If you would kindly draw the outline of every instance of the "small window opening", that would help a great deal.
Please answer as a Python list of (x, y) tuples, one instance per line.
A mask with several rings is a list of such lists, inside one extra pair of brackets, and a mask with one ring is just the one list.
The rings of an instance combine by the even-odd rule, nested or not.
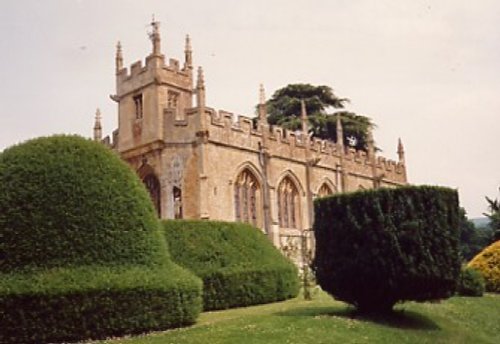
[(142, 94), (141, 94), (134, 96), (133, 99), (135, 106), (135, 111), (136, 119), (142, 119), (143, 117), (143, 101)]

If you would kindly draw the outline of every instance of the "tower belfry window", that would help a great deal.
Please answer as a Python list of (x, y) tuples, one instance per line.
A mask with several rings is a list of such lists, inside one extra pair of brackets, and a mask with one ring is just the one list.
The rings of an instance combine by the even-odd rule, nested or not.
[(179, 94), (175, 92), (170, 91), (168, 92), (167, 107), (171, 109), (177, 110), (178, 104), (178, 100)]
[(135, 107), (135, 111), (136, 119), (140, 119), (143, 118), (143, 101), (142, 94), (141, 94), (134, 96), (133, 99)]

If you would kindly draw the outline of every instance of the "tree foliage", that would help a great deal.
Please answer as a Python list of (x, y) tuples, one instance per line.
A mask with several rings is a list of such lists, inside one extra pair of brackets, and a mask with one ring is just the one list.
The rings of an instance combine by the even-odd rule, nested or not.
[(487, 203), (488, 201), (489, 214), (485, 214), (490, 220), (490, 228), (491, 228), (493, 232), (493, 236), (492, 241), (495, 241), (500, 240), (500, 200), (498, 199), (491, 199), (488, 197), (486, 197)]
[(353, 304), (361, 311), (389, 311), (396, 302), (408, 300), (422, 301), (449, 297), (453, 295), (460, 270), (458, 216), (458, 196), (456, 190), (427, 186), (407, 186), (394, 189), (379, 189), (340, 194), (315, 200), (315, 218), (314, 227), (316, 247), (316, 253), (313, 264), (319, 286), (337, 299)]
[(336, 141), (337, 139), (336, 126), (337, 115), (341, 117), (344, 135), (343, 140), (345, 145), (353, 145), (349, 138), (354, 137), (356, 142), (353, 146), (357, 149), (362, 149), (366, 150), (368, 139), (368, 130), (373, 125), (371, 121), (368, 117), (359, 115), (346, 111), (337, 111), (333, 114), (332, 110), (337, 109), (344, 109), (345, 104), (350, 101), (346, 98), (341, 98), (336, 95), (330, 86), (316, 86), (308, 84), (290, 84), (285, 87), (278, 89), (266, 103), (268, 115), (268, 120), (269, 124), (281, 126), (291, 130), (299, 130), (301, 127), (301, 99), (305, 102), (311, 132), (314, 137)]
[(484, 292), (485, 288), (485, 281), (483, 277), (479, 271), (473, 268), (469, 267), (463, 267), (461, 271), (457, 286), (457, 294), (461, 296), (482, 296)]
[(463, 261), (470, 261), (474, 256), (491, 243), (492, 235), (492, 231), (488, 228), (477, 228), (472, 221), (468, 220), (465, 210), (466, 209), (460, 208), (459, 215), (460, 243), (460, 250)]

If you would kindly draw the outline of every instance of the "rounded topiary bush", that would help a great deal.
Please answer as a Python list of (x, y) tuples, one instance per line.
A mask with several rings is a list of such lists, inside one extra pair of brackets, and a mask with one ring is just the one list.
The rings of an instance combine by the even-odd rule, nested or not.
[(180, 265), (191, 270), (203, 280), (204, 287), (203, 300), (205, 310), (224, 309), (273, 302), (283, 300), (297, 296), (299, 288), (298, 271), (294, 264), (281, 254), (260, 230), (247, 224), (211, 221), (179, 220), (163, 221), (164, 232), (174, 261)]
[(461, 270), (457, 287), (457, 294), (461, 296), (482, 296), (484, 292), (485, 288), (485, 282), (480, 272), (473, 268), (466, 267)]
[(336, 195), (315, 200), (315, 221), (314, 226), (316, 249), (313, 265), (319, 285), (337, 299), (353, 304), (361, 311), (378, 312), (390, 311), (396, 302), (408, 300), (423, 301), (433, 299), (447, 298), (453, 295), (460, 270), (458, 216), (458, 196), (455, 190), (444, 188), (423, 186), (419, 187), (410, 186), (398, 188), (370, 190)]
[(488, 292), (500, 293), (500, 239), (487, 247), (477, 255), (469, 262), (468, 266), (473, 268), (479, 271), (484, 278), (485, 282), (485, 290)]
[(102, 145), (76, 136), (55, 136), (35, 139), (0, 152), (0, 314), (0, 343), (37, 343), (94, 338), (180, 326), (193, 323), (201, 308), (201, 281), (191, 273), (177, 266), (171, 261), (152, 205), (146, 190), (133, 171), (111, 151)]

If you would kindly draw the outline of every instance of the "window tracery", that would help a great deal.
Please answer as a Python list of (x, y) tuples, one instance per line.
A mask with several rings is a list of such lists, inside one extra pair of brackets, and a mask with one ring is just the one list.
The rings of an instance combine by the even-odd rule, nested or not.
[(244, 169), (239, 175), (236, 180), (234, 188), (234, 199), (236, 220), (239, 221), (249, 223), (255, 226), (259, 226), (260, 210), (259, 204), (260, 198), (260, 188), (256, 178), (248, 169)]
[(278, 187), (278, 216), (280, 227), (284, 228), (288, 228), (299, 229), (300, 209), (300, 201), (298, 189), (289, 177), (285, 177)]

